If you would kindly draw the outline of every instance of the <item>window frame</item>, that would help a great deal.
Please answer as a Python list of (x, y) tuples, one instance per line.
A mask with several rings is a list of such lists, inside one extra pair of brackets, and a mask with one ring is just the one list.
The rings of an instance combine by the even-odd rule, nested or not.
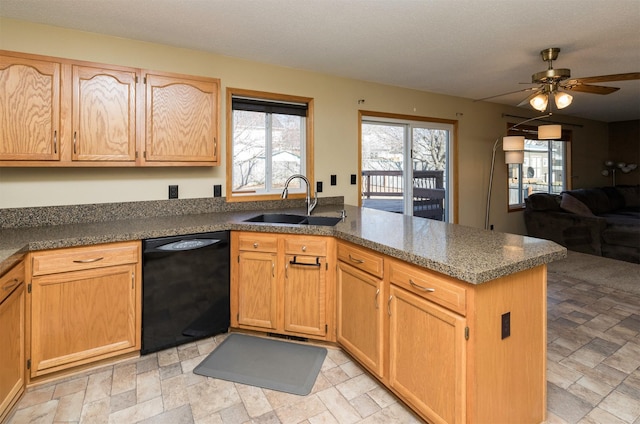
[[(233, 97), (241, 97), (257, 100), (303, 104), (307, 104), (307, 114), (305, 122), (305, 151), (303, 168), (310, 183), (310, 189), (312, 196), (315, 192), (314, 165), (314, 118), (314, 99), (306, 97), (228, 87), (226, 91), (226, 201), (231, 202), (274, 200), (282, 199), (280, 193), (251, 193), (233, 194)], [(304, 198), (306, 192), (296, 192), (291, 190), (288, 198)]]
[[(558, 141), (564, 142), (564, 164), (563, 168), (564, 180), (564, 186), (563, 190), (571, 190), (571, 148), (572, 130), (563, 129), (560, 140), (545, 140), (549, 142)], [(537, 136), (537, 126), (524, 126), (513, 129), (511, 127), (517, 124), (512, 123), (507, 123), (507, 134), (510, 136), (523, 136), (527, 139), (532, 140), (540, 140)], [(509, 164), (505, 164), (507, 171), (507, 182), (506, 187), (507, 209), (508, 213), (522, 211), (526, 208), (524, 196), (521, 203), (510, 204), (510, 193), (509, 180), (511, 177)], [(523, 164), (515, 164), (518, 168), (518, 180), (519, 190), (522, 191), (523, 171)], [(548, 153), (548, 157), (552, 153)]]

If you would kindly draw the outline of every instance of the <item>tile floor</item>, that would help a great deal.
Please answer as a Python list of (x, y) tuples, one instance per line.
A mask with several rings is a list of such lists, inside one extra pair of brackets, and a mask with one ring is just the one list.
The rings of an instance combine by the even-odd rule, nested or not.
[[(314, 424), (345, 423), (420, 423), (418, 419), (340, 350), (330, 349), (312, 393), (302, 397), (204, 377), (192, 373), (192, 369), (226, 337), (222, 335), (100, 369), (28, 390), (8, 422), (12, 424), (41, 423), (185, 424), (242, 423), (297, 423)], [(548, 424), (640, 424), (640, 296), (591, 285), (575, 279), (549, 274), (548, 305)]]

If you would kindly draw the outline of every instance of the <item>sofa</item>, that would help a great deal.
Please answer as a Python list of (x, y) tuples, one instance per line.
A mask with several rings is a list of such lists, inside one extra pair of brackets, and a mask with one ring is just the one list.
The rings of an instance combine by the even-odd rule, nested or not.
[(536, 193), (530, 195), (525, 200), (524, 217), (528, 235), (533, 237), (551, 240), (564, 246), (570, 250), (631, 262), (640, 263), (640, 186), (617, 186), (609, 187), (578, 189), (565, 191), (560, 194)]

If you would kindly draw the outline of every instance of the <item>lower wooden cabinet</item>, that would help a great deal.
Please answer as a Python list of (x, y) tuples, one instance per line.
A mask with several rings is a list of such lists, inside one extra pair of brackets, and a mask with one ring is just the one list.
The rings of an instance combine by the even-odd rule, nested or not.
[(140, 242), (128, 242), (96, 246), (38, 252), (31, 254), (32, 274), (30, 285), (30, 377), (36, 377), (106, 358), (140, 350), (141, 313)]
[(391, 284), (388, 302), (389, 330), (389, 386), (433, 423), (465, 423), (465, 366), (466, 344), (464, 336), (466, 319), (416, 295)]
[(333, 240), (325, 237), (244, 232), (232, 232), (231, 285), (231, 327), (331, 341), (335, 341), (334, 296), (333, 272), (329, 273), (329, 263), (334, 255), (333, 250)]
[(21, 262), (0, 278), (0, 332), (2, 345), (0, 349), (0, 422), (2, 422), (25, 389), (25, 278), (24, 264)]
[(382, 291), (384, 283), (381, 279), (342, 262), (338, 262), (337, 268), (336, 287), (337, 341), (352, 355), (379, 378), (383, 378), (383, 354), (384, 350), (383, 327), (384, 314), (386, 310), (385, 295)]

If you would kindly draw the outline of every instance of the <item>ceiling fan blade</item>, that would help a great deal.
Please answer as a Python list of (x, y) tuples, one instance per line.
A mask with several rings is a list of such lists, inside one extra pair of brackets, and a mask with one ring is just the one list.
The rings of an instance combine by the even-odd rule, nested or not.
[(593, 85), (583, 84), (578, 83), (577, 85), (570, 85), (563, 87), (567, 90), (587, 93), (604, 95), (612, 93), (620, 89), (616, 87), (600, 86)]
[(533, 88), (528, 88), (514, 91), (501, 94), (473, 100), (474, 102), (487, 100), (490, 99), (494, 98), (508, 95), (522, 92), (533, 91), (538, 91), (542, 88), (538, 87), (531, 87)]
[(571, 80), (580, 83), (597, 83), (617, 81), (621, 81), (636, 80), (640, 79), (640, 72), (633, 72), (631, 73), (616, 74), (608, 75), (598, 76), (579, 78)]

